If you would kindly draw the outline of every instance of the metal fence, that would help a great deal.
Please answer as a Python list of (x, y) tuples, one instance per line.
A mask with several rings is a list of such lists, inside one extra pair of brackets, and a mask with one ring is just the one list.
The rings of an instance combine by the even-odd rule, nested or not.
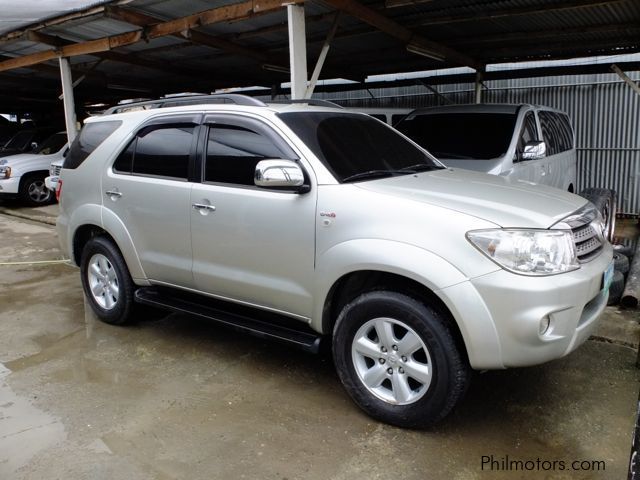
[[(483, 95), (483, 103), (529, 103), (555, 107), (568, 113), (572, 118), (576, 134), (578, 169), (578, 190), (588, 187), (612, 188), (618, 193), (619, 211), (640, 214), (640, 96), (614, 74), (587, 75), (487, 81)], [(437, 94), (423, 86), (362, 90), (349, 92), (317, 94), (313, 97), (331, 100), (349, 107), (403, 108), (470, 103), (474, 100), (473, 85), (467, 84), (437, 86)], [(636, 79), (640, 76), (635, 72), (631, 77)]]

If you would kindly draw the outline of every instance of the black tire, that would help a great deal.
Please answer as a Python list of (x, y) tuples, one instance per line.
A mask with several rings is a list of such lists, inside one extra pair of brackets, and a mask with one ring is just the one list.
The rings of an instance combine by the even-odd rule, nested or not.
[[(437, 423), (450, 413), (463, 396), (469, 383), (471, 370), (465, 355), (457, 345), (450, 325), (441, 313), (409, 296), (391, 291), (372, 291), (361, 295), (344, 307), (338, 317), (333, 331), (333, 354), (337, 372), (347, 392), (359, 407), (372, 417), (384, 422), (404, 428), (425, 428)], [(409, 362), (419, 361), (425, 364), (425, 359), (430, 358), (430, 384), (418, 387), (417, 399), (407, 404), (395, 404), (383, 398), (369, 389), (359, 375), (352, 351), (353, 340), (374, 319), (392, 320), (402, 324), (394, 332), (394, 342), (398, 343), (410, 332), (405, 327), (411, 328), (413, 339), (417, 336), (426, 348), (426, 352), (421, 349), (410, 355)], [(398, 381), (404, 376), (404, 382), (411, 387), (411, 382), (420, 384), (399, 366), (400, 362), (408, 369), (407, 356), (398, 357), (399, 352), (395, 352), (395, 360), (390, 356), (386, 367), (378, 367), (385, 362), (368, 357), (365, 368), (382, 368), (393, 367)], [(378, 389), (383, 389), (386, 381), (390, 386), (394, 380), (391, 374), (379, 382)], [(382, 349), (384, 342), (379, 339), (375, 346)], [(403, 326), (405, 333), (399, 340), (396, 336), (402, 334)], [(422, 360), (415, 358), (420, 353)], [(388, 348), (386, 355), (393, 351)]]
[[(123, 325), (130, 322), (133, 308), (135, 287), (132, 280), (125, 262), (120, 252), (111, 240), (103, 236), (97, 236), (89, 240), (82, 251), (80, 267), (82, 283), (85, 295), (94, 312), (98, 318), (106, 323), (117, 325)], [(108, 308), (99, 304), (91, 290), (91, 282), (89, 272), (90, 264), (97, 254), (105, 257), (115, 274), (118, 290), (117, 299), (112, 306)]]
[(615, 305), (619, 303), (621, 299), (624, 289), (625, 285), (625, 281), (624, 276), (621, 272), (615, 270), (613, 277), (612, 282), (609, 289), (609, 296), (608, 300), (607, 305)]
[(47, 205), (55, 199), (55, 194), (46, 188), (43, 175), (39, 174), (24, 175), (20, 182), (19, 193), (20, 200), (26, 205), (35, 207)]
[(614, 252), (613, 256), (614, 264), (614, 269), (624, 275), (629, 271), (630, 265), (628, 257), (618, 252)]
[(595, 205), (595, 206), (602, 215), (605, 227), (605, 237), (611, 242), (613, 241), (615, 230), (615, 223), (617, 210), (616, 195), (615, 191), (610, 189), (588, 188), (580, 192), (580, 196), (588, 200)]
[(615, 244), (614, 246), (613, 244), (614, 253), (618, 253), (624, 255), (630, 259), (634, 256), (634, 252), (635, 253), (633, 248), (629, 246), (617, 244)]

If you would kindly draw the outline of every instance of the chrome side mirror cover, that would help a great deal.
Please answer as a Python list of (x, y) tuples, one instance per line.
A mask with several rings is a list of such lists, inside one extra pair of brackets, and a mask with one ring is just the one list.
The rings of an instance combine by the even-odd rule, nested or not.
[(254, 182), (256, 186), (267, 188), (289, 188), (296, 189), (304, 186), (304, 174), (300, 166), (294, 161), (282, 159), (263, 160), (258, 162), (255, 169)]
[(532, 141), (525, 144), (522, 154), (522, 160), (535, 160), (544, 158), (546, 155), (546, 143), (543, 141)]

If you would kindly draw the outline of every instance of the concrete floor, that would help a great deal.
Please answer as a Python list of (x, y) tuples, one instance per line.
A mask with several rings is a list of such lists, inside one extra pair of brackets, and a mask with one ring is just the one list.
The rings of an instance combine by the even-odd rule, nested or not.
[[(608, 308), (597, 336), (568, 357), (539, 367), (477, 374), (458, 411), (432, 431), (406, 431), (375, 422), (358, 410), (343, 391), (328, 356), (313, 356), (232, 332), (207, 322), (174, 314), (158, 320), (144, 319), (132, 327), (114, 327), (98, 322), (85, 306), (77, 269), (64, 265), (6, 265), (10, 262), (60, 259), (52, 226), (0, 215), (0, 479), (280, 479), (460, 479), (494, 478), (625, 479), (638, 396), (639, 370), (635, 368), (639, 313)], [(591, 460), (607, 462), (605, 472), (551, 471), (531, 472), (482, 470), (482, 457), (493, 455), (495, 460)]]

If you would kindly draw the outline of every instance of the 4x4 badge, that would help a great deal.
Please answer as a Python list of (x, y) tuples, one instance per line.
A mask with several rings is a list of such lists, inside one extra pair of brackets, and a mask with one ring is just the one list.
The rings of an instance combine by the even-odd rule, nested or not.
[(322, 217), (326, 217), (335, 218), (336, 216), (337, 215), (333, 212), (322, 212), (321, 210), (320, 215)]

